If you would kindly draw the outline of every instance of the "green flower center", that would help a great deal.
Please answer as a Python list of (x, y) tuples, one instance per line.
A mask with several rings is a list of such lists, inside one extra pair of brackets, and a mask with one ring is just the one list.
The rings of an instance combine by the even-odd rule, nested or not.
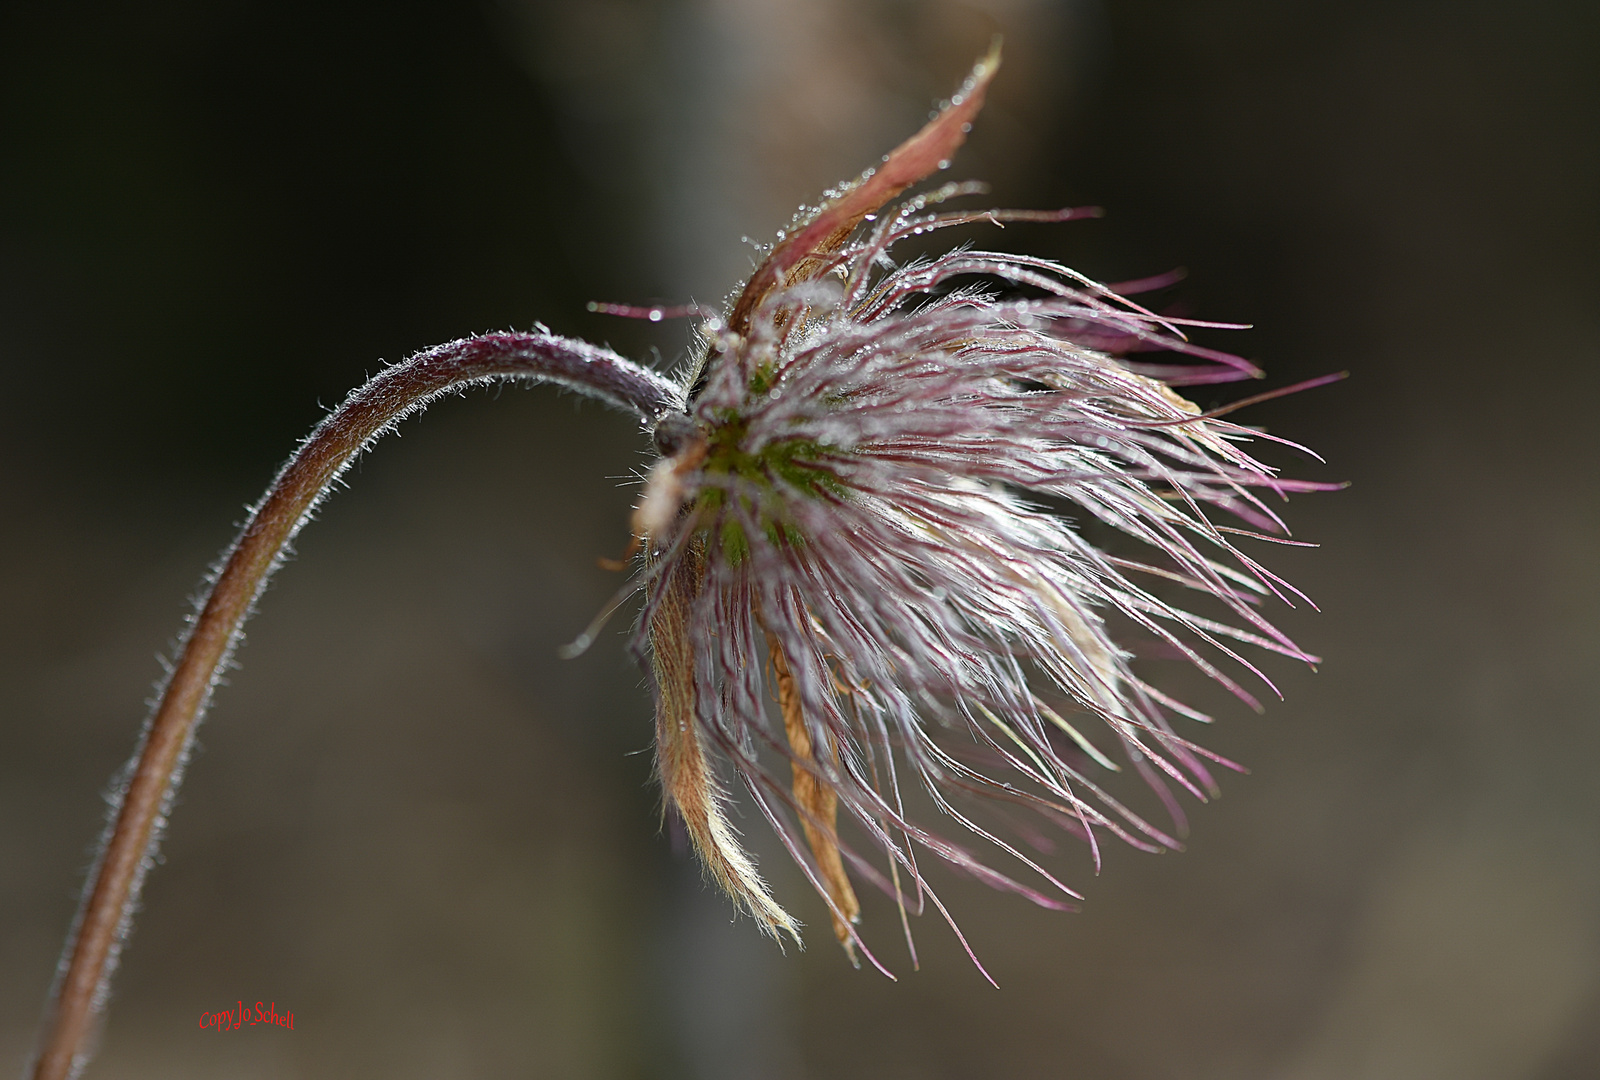
[(706, 434), (707, 452), (699, 471), (709, 478), (736, 478), (741, 482), (724, 486), (714, 481), (701, 489), (696, 508), (715, 530), (715, 542), (724, 557), (736, 565), (749, 554), (749, 543), (743, 524), (723, 510), (730, 496), (738, 498), (745, 513), (755, 518), (773, 545), (804, 545), (804, 535), (793, 525), (790, 509), (795, 494), (813, 499), (825, 495), (846, 497), (846, 487), (826, 465), (830, 458), (837, 459), (841, 451), (808, 438), (779, 439), (767, 443), (757, 451), (748, 450), (749, 420), (729, 409)]

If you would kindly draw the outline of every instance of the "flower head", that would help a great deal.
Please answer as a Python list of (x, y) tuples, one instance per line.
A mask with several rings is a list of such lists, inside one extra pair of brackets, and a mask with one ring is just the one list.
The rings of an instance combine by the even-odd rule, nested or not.
[[(773, 899), (726, 818), (717, 760), (726, 760), (829, 908), (837, 938), (853, 956), (861, 943), (853, 878), (944, 907), (922, 879), (917, 858), (928, 851), (985, 881), (1055, 907), (1077, 896), (990, 824), (997, 813), (1033, 811), (1096, 846), (1103, 833), (1152, 850), (1178, 842), (1104, 792), (1093, 774), (1127, 764), (1155, 787), (1182, 828), (1168, 782), (1202, 798), (1215, 787), (1206, 761), (1226, 763), (1175, 732), (1171, 717), (1204, 718), (1140, 678), (1112, 628), (1141, 629), (1249, 701), (1248, 693), (1212, 662), (1220, 656), (1251, 667), (1234, 649), (1240, 642), (1311, 660), (1255, 611), (1254, 601), (1287, 587), (1233, 544), (1219, 511), (1256, 530), (1283, 531), (1256, 493), (1310, 488), (1278, 478), (1239, 446), (1256, 433), (1203, 413), (1170, 387), (1256, 375), (1244, 360), (1191, 345), (1172, 322), (1050, 260), (966, 248), (898, 264), (889, 253), (906, 238), (976, 221), (1067, 220), (1087, 213), (950, 212), (939, 205), (982, 189), (956, 184), (894, 204), (908, 186), (946, 165), (968, 129), (999, 60), (992, 52), (933, 121), (871, 171), (800, 216), (722, 316), (705, 322), (703, 352), (685, 379), (685, 406), (655, 426), (661, 452), (634, 520), (647, 549), (644, 630), (656, 679), (658, 764), (664, 790), (713, 878), (768, 930), (798, 935), (794, 921)], [(909, 812), (906, 795), (915, 786), (951, 821), (1005, 857), (998, 866)], [(1231, 619), (1202, 618), (1152, 590), (1152, 582), (1179, 583), (1219, 601)], [(1100, 550), (1075, 523), (1094, 520), (1144, 544), (1143, 559)], [(1125, 353), (1174, 351), (1183, 364), (1132, 363)]]

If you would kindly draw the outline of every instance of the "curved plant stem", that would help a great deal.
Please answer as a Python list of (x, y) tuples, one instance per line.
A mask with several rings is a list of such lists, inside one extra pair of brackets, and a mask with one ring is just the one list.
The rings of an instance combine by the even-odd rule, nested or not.
[(639, 414), (648, 424), (683, 403), (679, 386), (602, 348), (541, 332), (488, 334), (437, 346), (383, 371), (355, 391), (315, 429), (278, 475), (224, 558), (146, 726), (140, 747), (118, 787), (108, 833), (63, 958), (34, 1073), (35, 1080), (58, 1080), (77, 1075), (86, 1063), (120, 949), (128, 933), (142, 880), (149, 868), (198, 723), (255, 602), (289, 544), (337, 478), (365, 448), (407, 415), (447, 392), (469, 385), (503, 381), (555, 382)]

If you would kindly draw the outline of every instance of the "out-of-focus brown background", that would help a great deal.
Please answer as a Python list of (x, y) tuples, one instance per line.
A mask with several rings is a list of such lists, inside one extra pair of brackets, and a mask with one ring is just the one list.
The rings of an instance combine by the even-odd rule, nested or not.
[[(919, 922), (923, 970), (908, 970), (891, 906), (869, 897), (867, 933), (902, 981), (851, 970), (827, 937), (825, 914), (756, 818), (744, 821), (778, 893), (813, 927), (808, 950), (784, 955), (733, 914), (657, 827), (646, 692), (615, 631), (579, 661), (554, 658), (617, 586), (594, 557), (619, 553), (644, 444), (630, 421), (545, 390), (447, 400), (363, 462), (272, 587), (202, 737), (122, 972), (94, 1077), (1078, 1077), (1096, 1080), (1573, 1080), (1600, 1075), (1600, 478), (1594, 436), (1600, 428), (1600, 9), (1591, 3), (1091, 0), (705, 0), (67, 3), (12, 0), (0, 13), (0, 1072), (22, 1067), (102, 815), (101, 792), (132, 746), (150, 684), (202, 572), (297, 437), (382, 359), (476, 330), (542, 322), (671, 363), (688, 331), (590, 316), (585, 300), (719, 300), (797, 203), (858, 170), (914, 129), (999, 31), (1006, 65), (955, 176), (990, 179), (998, 205), (1103, 204), (1108, 220), (974, 238), (1026, 247), (1112, 281), (1188, 266), (1176, 302), (1260, 327), (1224, 342), (1263, 362), (1274, 386), (1345, 368), (1352, 380), (1244, 414), (1322, 451), (1329, 465), (1276, 456), (1296, 474), (1354, 484), (1288, 507), (1297, 534), (1325, 547), (1264, 553), (1323, 606), (1281, 622), (1326, 661), (1319, 673), (1269, 664), (1288, 696), (1263, 718), (1233, 707), (1205, 740), (1252, 767), (1193, 816), (1189, 851), (1158, 858), (1112, 849), (1097, 880), (1074, 849), (1056, 862), (1089, 897), (1081, 915), (1052, 914), (947, 875), (936, 878), (1001, 989), (987, 987), (932, 916)], [(243, 999), (295, 1012), (296, 1030), (199, 1031), (199, 1017)]]

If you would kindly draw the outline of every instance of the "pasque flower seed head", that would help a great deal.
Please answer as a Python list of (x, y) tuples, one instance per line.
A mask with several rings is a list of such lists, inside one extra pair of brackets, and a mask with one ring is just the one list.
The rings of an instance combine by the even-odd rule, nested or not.
[[(680, 817), (711, 876), (770, 933), (799, 933), (736, 839), (716, 761), (725, 760), (827, 905), (837, 938), (852, 955), (863, 946), (853, 878), (882, 886), (905, 908), (908, 891), (944, 909), (919, 870), (919, 850), (1050, 907), (1076, 895), (975, 813), (972, 795), (1042, 814), (1097, 846), (1102, 833), (1145, 848), (1176, 846), (1176, 840), (1103, 792), (1094, 773), (1127, 764), (1157, 788), (1182, 827), (1167, 781), (1201, 798), (1215, 787), (1206, 761), (1227, 763), (1176, 733), (1171, 716), (1205, 719), (1137, 676), (1109, 624), (1141, 628), (1247, 700), (1250, 696), (1209, 658), (1237, 660), (1237, 642), (1311, 660), (1255, 610), (1254, 600), (1287, 587), (1234, 544), (1217, 511), (1269, 532), (1283, 529), (1256, 494), (1314, 487), (1280, 479), (1239, 446), (1257, 434), (1202, 412), (1170, 387), (1256, 375), (1245, 361), (1190, 344), (1171, 321), (1049, 260), (968, 247), (900, 264), (890, 254), (902, 240), (957, 225), (1022, 219), (1064, 221), (1089, 212), (948, 211), (939, 205), (982, 189), (955, 184), (894, 204), (905, 188), (947, 165), (978, 111), (999, 57), (991, 52), (932, 122), (855, 182), (835, 189), (784, 233), (726, 312), (703, 323), (701, 353), (684, 377), (685, 406), (657, 422), (658, 461), (635, 513), (648, 592), (642, 627), (654, 670), (659, 771), (667, 803)], [(1039, 881), (1028, 884), (907, 813), (906, 785), (919, 786), (944, 815)], [(1149, 556), (1132, 560), (1092, 545), (1059, 506), (1141, 541)], [(1150, 591), (1155, 580), (1176, 581), (1222, 602), (1233, 622), (1194, 615)], [(1184, 364), (1135, 363), (1118, 355), (1158, 348), (1181, 355)]]

